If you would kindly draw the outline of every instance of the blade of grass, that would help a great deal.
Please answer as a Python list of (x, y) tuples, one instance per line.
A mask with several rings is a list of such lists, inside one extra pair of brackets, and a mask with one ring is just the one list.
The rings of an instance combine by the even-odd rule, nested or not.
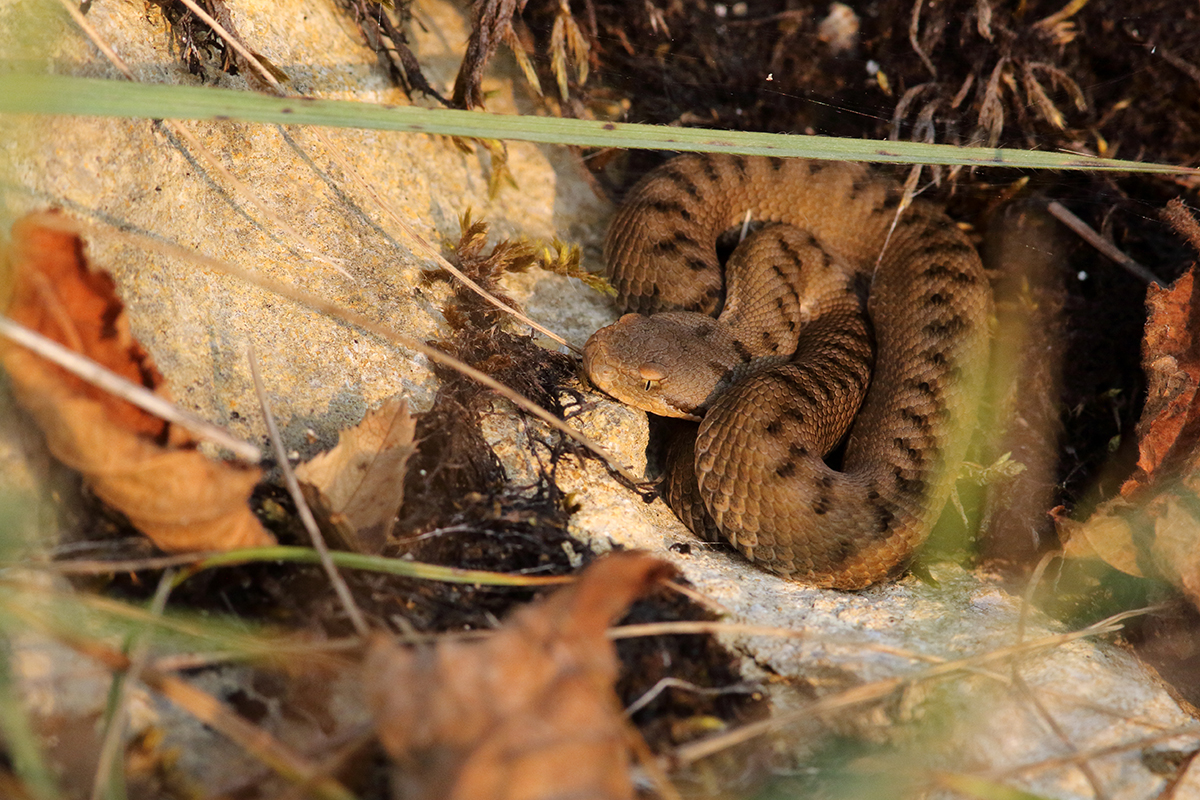
[(361, 128), (585, 146), (637, 148), (677, 151), (705, 151), (743, 154), (913, 164), (917, 163), (1182, 174), (1195, 175), (1200, 171), (1187, 167), (1098, 158), (1086, 155), (992, 148), (966, 148), (949, 145), (844, 139), (831, 137), (668, 127), (664, 126), (379, 105), (347, 101), (279, 97), (214, 87), (138, 84), (102, 79), (11, 72), (0, 74), (0, 113), (34, 113), (256, 122)]
[[(129, 702), (132, 683), (136, 683), (148, 660), (153, 636), (152, 629), (143, 629), (126, 638), (123, 650), (130, 659), (130, 669), (113, 673), (105, 715), (106, 725), (96, 772), (93, 781), (91, 800), (124, 800), (127, 796), (124, 769), (124, 739), (129, 717)], [(157, 617), (162, 615), (169, 595), (173, 570), (167, 570), (160, 578), (158, 587), (148, 610)]]
[(218, 617), (180, 614), (156, 615), (143, 605), (125, 602), (87, 593), (58, 589), (39, 582), (16, 578), (0, 581), (0, 634), (19, 634), (25, 624), (33, 620), (39, 629), (62, 628), (70, 630), (85, 630), (98, 637), (125, 639), (149, 631), (154, 631), (156, 645), (169, 649), (215, 649), (251, 658), (269, 659), (274, 649), (284, 642), (294, 642), (296, 638), (280, 635), (276, 631), (241, 620), (235, 621)]
[(43, 758), (41, 746), (32, 728), (20, 699), (12, 671), (12, 650), (9, 638), (0, 634), (0, 731), (13, 769), (31, 798), (38, 800), (56, 800), (62, 797), (52, 774)]
[(1013, 787), (1008, 786), (986, 779), (958, 773), (942, 773), (937, 776), (937, 783), (946, 788), (978, 800), (1049, 800), (1045, 795), (1035, 794)]
[[(575, 579), (570, 576), (556, 576), (536, 577), (457, 568), (340, 551), (330, 551), (331, 561), (339, 568), (364, 570), (420, 579), (456, 583), (498, 586), (538, 586), (568, 583)], [(319, 554), (311, 548), (288, 546), (243, 549), (209, 556), (181, 572), (176, 585), (199, 572), (217, 567), (238, 565), (257, 562), (280, 562), (314, 564), (320, 564)]]

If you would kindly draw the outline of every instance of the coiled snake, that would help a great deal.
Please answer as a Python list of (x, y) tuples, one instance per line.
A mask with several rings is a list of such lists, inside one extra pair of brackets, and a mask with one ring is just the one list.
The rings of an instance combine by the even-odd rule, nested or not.
[[(701, 420), (697, 434), (675, 440), (668, 455), (665, 497), (675, 512), (697, 533), (710, 539), (718, 533), (764, 568), (813, 585), (854, 589), (899, 575), (937, 521), (966, 450), (987, 361), (992, 295), (979, 258), (962, 232), (937, 207), (917, 201), (896, 218), (901, 188), (857, 164), (698, 154), (677, 157), (647, 175), (631, 192), (610, 226), (605, 245), (607, 271), (626, 316), (590, 337), (585, 349), (585, 366), (594, 384), (615, 397), (653, 413)], [(723, 275), (716, 250), (719, 236), (742, 225), (747, 216), (767, 224), (736, 247)], [(821, 458), (840, 441), (853, 418), (840, 470), (831, 469)]]

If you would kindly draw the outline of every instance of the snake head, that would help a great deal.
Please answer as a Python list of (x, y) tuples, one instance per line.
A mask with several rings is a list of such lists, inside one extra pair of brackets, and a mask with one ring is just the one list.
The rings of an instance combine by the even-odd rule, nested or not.
[(702, 418), (710, 398), (728, 373), (742, 361), (731, 338), (717, 321), (703, 314), (687, 312), (667, 312), (650, 316), (627, 314), (591, 336), (584, 347), (584, 366), (593, 384), (616, 399), (653, 414), (697, 421)]

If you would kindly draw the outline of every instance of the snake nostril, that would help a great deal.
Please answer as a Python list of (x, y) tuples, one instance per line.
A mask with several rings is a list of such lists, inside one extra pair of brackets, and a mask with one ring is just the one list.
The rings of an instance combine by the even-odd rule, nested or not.
[(617, 376), (617, 371), (612, 366), (601, 364), (600, 365), (592, 364), (588, 371), (593, 383), (602, 388), (610, 386), (613, 384)]

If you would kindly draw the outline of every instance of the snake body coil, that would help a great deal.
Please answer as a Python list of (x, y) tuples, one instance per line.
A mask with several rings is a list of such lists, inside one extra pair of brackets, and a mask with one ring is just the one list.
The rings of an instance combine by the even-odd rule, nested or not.
[[(938, 518), (965, 452), (987, 362), (991, 293), (977, 253), (951, 220), (932, 205), (915, 202), (896, 219), (901, 189), (855, 164), (716, 155), (684, 155), (651, 172), (634, 188), (610, 225), (605, 247), (608, 272), (624, 311), (636, 312), (591, 337), (584, 358), (593, 382), (612, 395), (653, 412), (702, 420), (693, 444), (690, 436), (673, 446), (666, 499), (689, 526), (701, 536), (718, 532), (752, 560), (777, 573), (818, 586), (860, 588), (901, 573)], [(724, 276), (717, 255), (718, 236), (743, 224), (745, 218), (770, 224), (738, 246)], [(862, 405), (850, 431), (840, 472), (827, 466), (821, 457), (838, 442), (861, 399)], [(860, 312), (859, 297), (865, 287), (867, 323)], [(874, 374), (869, 376), (874, 329)]]

